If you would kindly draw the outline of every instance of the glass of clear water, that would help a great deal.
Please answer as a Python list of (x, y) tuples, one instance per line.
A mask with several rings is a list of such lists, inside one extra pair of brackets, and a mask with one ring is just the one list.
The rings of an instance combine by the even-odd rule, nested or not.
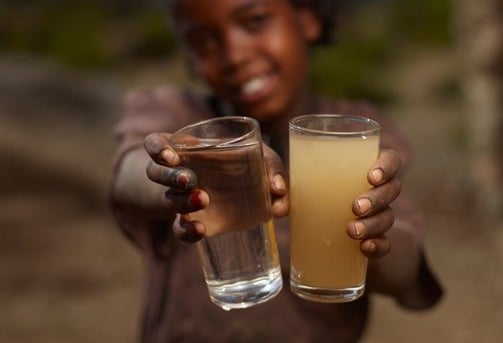
[(259, 124), (255, 119), (247, 117), (221, 117), (203, 121), (184, 127), (171, 136), (170, 143), (180, 156), (182, 162), (180, 166), (191, 169), (197, 176), (198, 186), (208, 193), (210, 200), (209, 205), (204, 209), (190, 214), (190, 220), (202, 221), (207, 227), (207, 236), (196, 244), (198, 250), (210, 297), (215, 304), (226, 310), (250, 307), (265, 302), (279, 293), (283, 285), (272, 216), (270, 195), (266, 172), (263, 161), (262, 141)]

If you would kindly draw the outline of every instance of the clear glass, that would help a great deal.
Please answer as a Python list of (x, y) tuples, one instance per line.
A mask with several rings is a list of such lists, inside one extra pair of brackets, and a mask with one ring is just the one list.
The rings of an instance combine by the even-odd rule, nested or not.
[(290, 215), (291, 238), (290, 289), (298, 296), (313, 301), (335, 303), (352, 301), (364, 294), (367, 263), (367, 259), (360, 251), (360, 242), (349, 238), (346, 232), (346, 225), (355, 216), (352, 212), (352, 203), (358, 195), (370, 188), (366, 175), (378, 156), (380, 133), (380, 125), (371, 119), (355, 116), (327, 114), (299, 116), (289, 122)]
[(211, 201), (207, 208), (190, 214), (190, 220), (201, 220), (207, 227), (207, 237), (197, 243), (198, 250), (211, 300), (216, 304), (226, 310), (249, 307), (264, 302), (278, 294), (282, 287), (282, 279), (272, 216), (270, 194), (263, 159), (261, 136), (258, 122), (252, 118), (232, 116), (216, 118), (196, 123), (183, 128), (171, 136), (170, 142), (182, 159), (181, 165), (194, 171), (198, 179), (198, 186), (208, 192)]

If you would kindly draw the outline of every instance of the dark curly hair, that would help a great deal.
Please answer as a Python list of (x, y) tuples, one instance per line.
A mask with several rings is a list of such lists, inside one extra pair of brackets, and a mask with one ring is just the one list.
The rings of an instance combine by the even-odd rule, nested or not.
[(337, 5), (339, 1), (331, 0), (288, 0), (295, 6), (300, 7), (304, 6), (305, 7), (311, 8), (322, 24), (322, 32), (319, 40), (314, 43), (321, 44), (326, 44), (334, 42), (334, 32), (336, 21)]
[[(314, 44), (328, 44), (334, 42), (334, 36), (333, 34), (336, 22), (337, 4), (340, 2), (336, 0), (287, 0), (293, 5), (297, 7), (306, 7), (311, 8), (322, 24), (322, 32), (319, 40)], [(178, 0), (159, 0), (164, 8), (172, 15), (175, 6)]]

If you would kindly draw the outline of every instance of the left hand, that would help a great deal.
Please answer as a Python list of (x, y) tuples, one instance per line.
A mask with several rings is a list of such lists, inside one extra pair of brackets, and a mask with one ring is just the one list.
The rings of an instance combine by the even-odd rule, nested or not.
[(352, 238), (361, 241), (360, 248), (363, 254), (370, 258), (380, 258), (388, 254), (390, 250), (390, 241), (386, 238), (386, 233), (392, 226), (394, 222), (394, 215), (390, 205), (397, 197), (401, 190), (401, 185), (396, 176), (401, 164), (401, 160), (398, 154), (392, 150), (381, 150), (378, 158), (374, 165), (371, 167), (367, 177), (368, 182), (374, 187), (368, 191), (363, 193), (353, 202), (352, 209), (357, 218), (348, 223), (347, 228), (348, 235)]

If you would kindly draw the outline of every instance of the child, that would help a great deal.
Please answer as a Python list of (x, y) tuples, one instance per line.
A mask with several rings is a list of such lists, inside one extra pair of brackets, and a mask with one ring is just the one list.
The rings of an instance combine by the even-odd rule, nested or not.
[[(206, 96), (166, 86), (130, 93), (126, 99), (124, 116), (116, 130), (120, 142), (112, 180), (111, 197), (114, 214), (122, 230), (140, 249), (145, 261), (146, 275), (146, 289), (141, 338), (145, 342), (225, 342), (229, 341), (300, 342), (355, 342), (362, 335), (368, 312), (368, 294), (374, 292), (389, 294), (405, 307), (419, 309), (433, 306), (440, 299), (441, 289), (429, 270), (422, 252), (421, 232), (417, 214), (400, 193), (399, 173), (400, 163), (406, 165), (410, 156), (406, 143), (389, 120), (381, 116), (369, 104), (338, 101), (311, 94), (306, 81), (310, 45), (327, 41), (332, 24), (331, 1), (285, 0), (173, 0), (167, 2), (175, 32), (183, 45), (193, 68), (209, 86), (211, 94)], [(176, 237), (188, 242), (194, 242), (204, 237), (205, 224), (189, 222), (185, 214), (203, 208), (209, 203), (208, 195), (200, 189), (186, 189), (188, 173), (172, 171), (179, 161), (166, 142), (170, 134), (185, 125), (199, 120), (227, 114), (248, 115), (260, 121), (264, 139), (268, 145), (265, 151), (276, 224), (277, 239), (286, 283), (288, 279), (288, 190), (287, 171), (288, 121), (291, 117), (308, 113), (340, 113), (357, 114), (374, 118), (383, 125), (382, 146), (379, 158), (369, 172), (369, 181), (374, 187), (354, 200), (353, 211), (358, 218), (347, 224), (348, 236), (361, 241), (361, 252), (370, 257), (366, 294), (357, 301), (343, 304), (324, 304), (306, 301), (295, 296), (285, 287), (277, 297), (263, 304), (241, 311), (225, 312), (210, 302), (195, 247), (180, 242)]]

